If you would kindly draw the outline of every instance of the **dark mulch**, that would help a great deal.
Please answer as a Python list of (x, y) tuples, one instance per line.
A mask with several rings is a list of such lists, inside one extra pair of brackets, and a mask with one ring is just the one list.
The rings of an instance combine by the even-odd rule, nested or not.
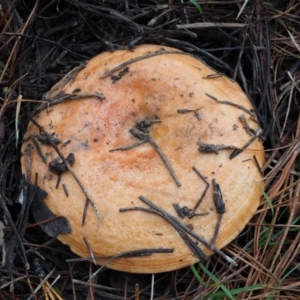
[[(37, 289), (43, 275), (65, 299), (135, 299), (134, 287), (137, 282), (141, 291), (140, 299), (150, 299), (150, 286), (154, 287), (154, 299), (209, 299), (225, 299), (224, 289), (235, 290), (234, 299), (300, 299), (299, 218), (299, 161), (300, 51), (300, 2), (295, 0), (283, 1), (226, 1), (216, 0), (198, 1), (201, 6), (202, 14), (191, 0), (152, 1), (108, 0), (104, 1), (80, 0), (25, 1), (1, 0), (0, 5), (0, 100), (0, 244), (1, 248), (0, 299), (47, 299), (43, 294), (43, 288)], [(150, 43), (176, 47), (195, 55), (220, 72), (238, 81), (254, 105), (264, 133), (267, 161), (265, 167), (267, 200), (263, 197), (258, 212), (250, 224), (238, 238), (224, 249), (227, 254), (238, 257), (238, 268), (231, 267), (215, 254), (205, 264), (206, 268), (219, 279), (217, 283), (197, 265), (205, 284), (199, 283), (190, 268), (154, 276), (154, 285), (151, 276), (131, 275), (105, 269), (88, 284), (88, 278), (98, 268), (87, 262), (66, 263), (66, 259), (77, 257), (67, 248), (56, 240), (45, 235), (32, 219), (26, 199), (20, 204), (23, 183), (20, 165), (20, 146), (28, 121), (28, 114), (47, 90), (73, 68), (99, 53), (119, 49), (130, 49), (136, 45)], [(199, 27), (194, 23), (211, 24), (208, 28)], [(249, 291), (238, 289), (248, 287)]]

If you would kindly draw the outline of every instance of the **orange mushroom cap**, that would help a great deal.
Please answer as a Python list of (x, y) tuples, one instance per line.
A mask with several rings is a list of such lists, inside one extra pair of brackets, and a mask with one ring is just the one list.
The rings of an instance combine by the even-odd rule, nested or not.
[[(257, 165), (264, 165), (264, 152), (259, 136), (259, 126), (250, 102), (238, 84), (224, 76), (220, 75), (192, 56), (177, 49), (152, 45), (143, 45), (129, 51), (125, 50), (103, 53), (91, 59), (85, 66), (70, 73), (47, 93), (34, 119), (46, 132), (62, 142), (56, 145), (69, 163), (73, 173), (68, 170), (51, 144), (41, 143), (37, 137), (41, 134), (39, 128), (30, 121), (22, 148), (22, 168), (31, 184), (38, 173), (37, 185), (47, 193), (44, 202), (54, 215), (66, 217), (70, 225), (71, 233), (58, 234), (57, 238), (68, 246), (78, 255), (87, 258), (93, 256), (99, 265), (103, 265), (112, 257), (125, 252), (152, 249), (158, 249), (145, 256), (121, 257), (111, 260), (106, 266), (117, 270), (140, 273), (156, 273), (168, 271), (191, 265), (200, 260), (197, 250), (211, 256), (213, 247), (221, 249), (237, 236), (256, 212), (259, 202), (263, 178)], [(176, 229), (174, 222), (188, 227), (190, 232)], [(213, 246), (209, 247), (196, 239), (194, 233)], [(147, 204), (145, 199), (150, 201), (159, 211)], [(166, 212), (167, 219), (158, 211)], [(57, 171), (60, 166), (65, 172)], [(219, 223), (219, 231), (214, 230)]]

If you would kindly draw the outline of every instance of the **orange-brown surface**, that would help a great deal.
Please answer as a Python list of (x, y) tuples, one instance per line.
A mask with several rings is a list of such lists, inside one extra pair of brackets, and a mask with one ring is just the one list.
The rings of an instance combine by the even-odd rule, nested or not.
[[(40, 144), (42, 151), (47, 158), (47, 164), (43, 163), (36, 150), (32, 150), (32, 182), (34, 174), (38, 172), (38, 185), (48, 193), (45, 201), (54, 214), (68, 217), (72, 230), (72, 234), (58, 235), (59, 239), (70, 246), (73, 251), (82, 257), (89, 257), (90, 253), (83, 239), (87, 239), (95, 256), (112, 256), (122, 252), (148, 248), (174, 248), (174, 253), (153, 254), (147, 257), (116, 259), (109, 264), (109, 268), (138, 273), (153, 273), (177, 269), (194, 263), (198, 261), (173, 227), (159, 216), (141, 211), (119, 212), (120, 207), (146, 207), (137, 197), (143, 195), (179, 219), (173, 207), (173, 202), (193, 209), (207, 186), (191, 168), (196, 167), (208, 180), (210, 187), (197, 212), (209, 214), (181, 221), (186, 224), (193, 224), (194, 230), (208, 241), (212, 239), (218, 215), (213, 202), (212, 178), (220, 185), (226, 207), (216, 245), (220, 249), (237, 236), (255, 212), (259, 204), (260, 192), (259, 186), (263, 187), (262, 178), (253, 159), (255, 154), (261, 166), (264, 162), (263, 146), (257, 138), (247, 149), (231, 160), (229, 156), (232, 150), (220, 150), (219, 154), (198, 152), (198, 143), (221, 144), (243, 147), (251, 138), (239, 118), (244, 113), (251, 128), (257, 131), (259, 126), (247, 113), (238, 108), (213, 101), (206, 93), (220, 100), (227, 100), (251, 110), (251, 104), (238, 85), (224, 76), (210, 78), (215, 72), (191, 56), (181, 53), (164, 53), (175, 50), (171, 48), (146, 45), (130, 51), (117, 51), (113, 53), (104, 53), (90, 60), (85, 68), (78, 73), (74, 79), (59, 87), (55, 86), (47, 95), (48, 100), (63, 90), (67, 94), (83, 95), (80, 99), (65, 101), (39, 113), (35, 120), (50, 134), (54, 133), (63, 142), (72, 141), (64, 147), (59, 146), (65, 157), (74, 152), (75, 158), (73, 169), (98, 207), (101, 215), (99, 220), (92, 206), (88, 207), (85, 225), (81, 225), (86, 197), (70, 173), (63, 173), (60, 184), (56, 190), (57, 175), (49, 170), (48, 163), (58, 156), (51, 146)], [(115, 148), (132, 144), (140, 141), (128, 131), (136, 126), (137, 121), (146, 118), (160, 119), (149, 127), (149, 133), (170, 162), (182, 186), (178, 187), (154, 146), (147, 143), (126, 151), (109, 151)], [(145, 55), (149, 52), (162, 51), (158, 55), (127, 64), (128, 69), (115, 83), (110, 75), (102, 78), (106, 72), (136, 56)], [(26, 175), (26, 149), (30, 139), (23, 144), (23, 171)], [(30, 123), (25, 138), (38, 133), (38, 129)], [(177, 112), (178, 109), (198, 110), (201, 120), (192, 112), (183, 114)], [(106, 99), (83, 96), (102, 92)], [(205, 246), (199, 245), (206, 254), (212, 254)], [(68, 198), (61, 185), (66, 184), (69, 194)], [(99, 264), (105, 263), (106, 259), (98, 259)], [(118, 75), (122, 68), (112, 74)]]

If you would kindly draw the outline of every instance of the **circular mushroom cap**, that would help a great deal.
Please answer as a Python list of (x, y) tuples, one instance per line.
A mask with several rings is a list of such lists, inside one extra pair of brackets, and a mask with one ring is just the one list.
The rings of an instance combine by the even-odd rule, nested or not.
[[(190, 235), (195, 233), (210, 244), (217, 235), (215, 246), (220, 249), (226, 245), (238, 235), (257, 210), (263, 181), (258, 166), (264, 163), (263, 147), (258, 137), (259, 126), (248, 99), (238, 85), (224, 76), (220, 75), (192, 56), (173, 48), (150, 45), (144, 45), (130, 51), (122, 50), (98, 55), (89, 61), (87, 65), (70, 73), (45, 95), (46, 105), (35, 115), (35, 120), (49, 134), (61, 141), (57, 146), (68, 161), (83, 187), (79, 185), (70, 171), (58, 174), (56, 168), (65, 166), (52, 146), (41, 142), (45, 136), (39, 137), (40, 131), (33, 123), (29, 124), (22, 148), (22, 169), (32, 184), (37, 173), (37, 185), (49, 194), (44, 200), (49, 209), (56, 215), (68, 218), (72, 233), (68, 234), (58, 234), (58, 239), (67, 244), (78, 255), (84, 257), (94, 256), (101, 266), (111, 257), (127, 252), (149, 249), (163, 252), (137, 257), (124, 257), (112, 259), (107, 266), (117, 270), (140, 273), (155, 273), (173, 270), (199, 262), (199, 248), (208, 256), (214, 252)], [(180, 223), (179, 229), (175, 226), (176, 220)], [(220, 224), (218, 234), (215, 228)], [(122, 211), (125, 207), (133, 210)], [(69, 154), (75, 155), (71, 161)], [(163, 249), (173, 249), (165, 253)], [(190, 232), (183, 226), (189, 226)]]

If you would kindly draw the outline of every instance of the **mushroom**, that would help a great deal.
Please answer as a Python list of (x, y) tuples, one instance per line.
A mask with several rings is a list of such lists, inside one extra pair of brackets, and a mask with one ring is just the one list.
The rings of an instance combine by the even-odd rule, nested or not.
[(45, 95), (42, 103), (37, 108), (27, 130), (22, 147), (22, 169), (29, 183), (34, 183), (46, 193), (43, 202), (55, 216), (67, 218), (71, 233), (58, 233), (57, 238), (71, 248), (79, 256), (92, 259), (100, 265), (122, 271), (140, 273), (156, 273), (174, 270), (191, 265), (221, 249), (238, 235), (256, 212), (264, 182), (260, 167), (264, 162), (264, 152), (260, 138), (261, 130), (250, 102), (238, 84), (213, 70), (191, 55), (174, 48), (151, 45), (143, 45), (131, 50), (121, 50), (103, 53), (93, 58), (84, 66), (80, 66), (68, 74)]

